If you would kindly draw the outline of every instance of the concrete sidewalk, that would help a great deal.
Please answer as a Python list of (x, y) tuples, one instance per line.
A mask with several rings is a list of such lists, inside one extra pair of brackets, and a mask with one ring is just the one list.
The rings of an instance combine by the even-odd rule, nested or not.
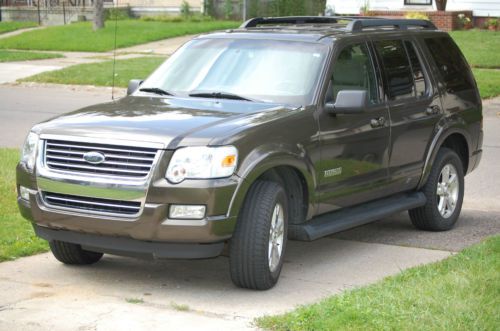
[(103, 260), (93, 266), (83, 267), (73, 267), (60, 264), (48, 253), (0, 264), (0, 330), (135, 330), (139, 329), (204, 330), (240, 330), (251, 327), (253, 317), (284, 312), (303, 304), (311, 303), (346, 289), (369, 284), (407, 268), (440, 260), (449, 256), (450, 252), (416, 248), (364, 243), (325, 238), (314, 242), (290, 242), (280, 281), (272, 290), (261, 292), (236, 288), (230, 281), (227, 257), (221, 257), (210, 260), (184, 261), (147, 261), (106, 255)]

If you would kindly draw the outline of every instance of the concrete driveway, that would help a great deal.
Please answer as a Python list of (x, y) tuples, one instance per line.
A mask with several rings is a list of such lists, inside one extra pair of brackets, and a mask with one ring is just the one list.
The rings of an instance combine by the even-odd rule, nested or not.
[[(455, 229), (448, 232), (435, 233), (418, 231), (414, 229), (405, 213), (310, 243), (290, 242), (281, 279), (274, 289), (264, 292), (257, 292), (235, 288), (230, 282), (227, 257), (194, 261), (147, 261), (106, 255), (98, 264), (88, 267), (71, 267), (60, 264), (49, 254), (42, 254), (0, 264), (0, 330), (135, 330), (139, 329), (196, 330), (237, 330), (253, 328), (252, 321), (254, 317), (287, 311), (299, 305), (316, 301), (349, 288), (366, 285), (410, 267), (439, 260), (490, 235), (500, 233), (500, 206), (497, 202), (500, 197), (498, 185), (500, 154), (500, 98), (485, 104), (485, 135), (483, 160), (479, 169), (466, 178), (466, 194), (462, 216)], [(52, 88), (28, 88), (0, 86), (0, 146), (19, 146), (32, 123), (62, 112), (109, 99), (109, 90), (59, 90)]]

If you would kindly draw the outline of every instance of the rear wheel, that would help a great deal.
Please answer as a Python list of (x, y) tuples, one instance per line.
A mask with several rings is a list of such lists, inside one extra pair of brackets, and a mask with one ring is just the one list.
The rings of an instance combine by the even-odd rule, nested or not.
[(249, 191), (239, 217), (230, 246), (230, 270), (233, 283), (240, 287), (261, 290), (266, 290), (273, 287), (278, 280), (282, 268), (287, 239), (288, 219), (288, 210), (286, 194), (282, 187), (277, 183), (259, 180), (253, 184)]
[(79, 245), (65, 242), (57, 241), (51, 241), (49, 244), (52, 252), (56, 259), (65, 264), (78, 265), (87, 265), (95, 263), (99, 261), (102, 257), (103, 253), (94, 252), (85, 250)]
[(464, 174), (462, 162), (456, 152), (447, 148), (442, 148), (438, 153), (427, 182), (422, 191), (426, 195), (427, 201), (426, 205), (409, 211), (410, 218), (414, 226), (423, 230), (438, 231), (442, 231), (451, 229), (457, 221), (461, 211), (464, 193)]

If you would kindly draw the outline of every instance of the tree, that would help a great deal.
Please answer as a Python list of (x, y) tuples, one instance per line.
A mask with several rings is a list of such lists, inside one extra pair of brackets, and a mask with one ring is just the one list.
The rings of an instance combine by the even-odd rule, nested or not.
[(105, 24), (104, 19), (104, 11), (103, 0), (94, 0), (94, 14), (93, 27), (94, 31), (104, 28)]

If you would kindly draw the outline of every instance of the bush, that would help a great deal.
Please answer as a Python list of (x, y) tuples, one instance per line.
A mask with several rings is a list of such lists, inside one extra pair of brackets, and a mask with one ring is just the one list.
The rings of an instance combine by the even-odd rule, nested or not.
[(230, 19), (233, 14), (233, 5), (232, 0), (225, 0), (224, 3), (224, 15), (225, 19)]
[(190, 16), (191, 16), (191, 8), (189, 4), (186, 0), (183, 0), (180, 10), (181, 16), (186, 18)]
[(131, 8), (128, 4), (126, 7), (106, 8), (105, 11), (105, 20), (115, 20), (115, 19), (119, 20), (123, 20), (132, 18), (132, 15)]
[(178, 23), (179, 22), (204, 22), (213, 21), (213, 18), (209, 16), (205, 16), (200, 14), (193, 14), (192, 16), (186, 17), (179, 16), (163, 15), (148, 16), (144, 16), (140, 18), (141, 21), (152, 22)]
[(408, 12), (405, 16), (406, 19), (414, 19), (429, 20), (429, 17), (425, 14), (421, 12)]
[(499, 20), (494, 18), (491, 18), (486, 21), (486, 25), (489, 27), (497, 27), (499, 22)]
[[(326, 0), (310, 0), (306, 1), (302, 0), (247, 0), (247, 9), (248, 17), (284, 16), (316, 15), (324, 12), (326, 4)], [(214, 0), (206, 0), (210, 2)]]

